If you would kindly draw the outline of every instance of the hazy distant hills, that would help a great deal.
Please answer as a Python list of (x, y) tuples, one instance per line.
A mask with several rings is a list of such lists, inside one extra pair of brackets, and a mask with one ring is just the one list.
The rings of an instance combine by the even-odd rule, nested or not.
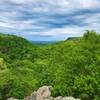
[(58, 41), (30, 41), (30, 42), (35, 44), (42, 45), (55, 43)]
[[(32, 43), (40, 45), (45, 45), (57, 43), (62, 41), (29, 41)], [(77, 40), (81, 38), (79, 37), (70, 37), (66, 39), (66, 41), (69, 40)]]

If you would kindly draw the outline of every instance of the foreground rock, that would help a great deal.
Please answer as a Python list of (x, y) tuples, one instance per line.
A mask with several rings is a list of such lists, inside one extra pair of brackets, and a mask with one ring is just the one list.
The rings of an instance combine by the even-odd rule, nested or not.
[(31, 94), (32, 95), (27, 97), (23, 100), (50, 100), (51, 96), (50, 98), (51, 94), (51, 91), (52, 87), (50, 86), (44, 86), (42, 87), (37, 90), (37, 93), (36, 91)]
[(55, 98), (51, 97), (51, 93), (52, 87), (50, 86), (44, 86), (40, 88), (36, 91), (31, 94), (32, 95), (25, 98), (23, 99), (26, 100), (79, 100), (81, 99), (76, 99), (72, 97), (64, 97), (60, 96)]
[(76, 99), (72, 97), (65, 97), (59, 96), (61, 97), (57, 97), (52, 100), (79, 100), (81, 99)]
[(17, 100), (19, 99), (9, 98), (6, 100)]
[[(51, 93), (52, 87), (50, 86), (44, 86), (40, 88), (36, 91), (35, 91), (29, 96), (23, 99), (24, 100), (79, 100), (81, 99), (76, 99), (72, 97), (64, 97), (60, 96), (55, 98), (51, 97)], [(18, 99), (9, 98), (11, 99), (6, 99), (9, 100), (16, 100)]]

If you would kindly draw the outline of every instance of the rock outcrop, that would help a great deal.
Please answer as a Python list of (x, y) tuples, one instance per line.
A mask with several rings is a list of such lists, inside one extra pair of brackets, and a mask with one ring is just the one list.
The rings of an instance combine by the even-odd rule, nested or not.
[(11, 98), (6, 99), (9, 100), (17, 100), (19, 99)]
[(31, 94), (32, 95), (27, 97), (23, 100), (50, 100), (51, 96), (50, 98), (51, 94), (51, 91), (52, 87), (50, 86), (44, 86), (42, 87), (37, 90), (37, 93), (36, 91)]
[[(50, 86), (44, 86), (40, 88), (36, 91), (35, 91), (29, 96), (23, 99), (24, 100), (79, 100), (81, 99), (76, 99), (73, 97), (66, 97), (68, 96), (64, 97), (60, 96), (55, 98), (53, 97), (51, 97), (51, 93), (52, 87)], [(6, 99), (9, 100), (17, 100), (19, 99), (8, 98), (10, 99)]]
[(55, 98), (51, 97), (51, 93), (52, 87), (50, 86), (44, 86), (40, 88), (36, 91), (31, 94), (32, 95), (25, 98), (23, 99), (26, 100), (79, 100), (81, 99), (76, 99), (72, 97), (64, 97), (60, 96)]

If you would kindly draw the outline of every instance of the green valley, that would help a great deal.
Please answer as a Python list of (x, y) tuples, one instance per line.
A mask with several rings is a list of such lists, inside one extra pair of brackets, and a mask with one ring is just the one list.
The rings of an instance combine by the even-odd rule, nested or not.
[(84, 37), (76, 38), (70, 38), (64, 41), (53, 43), (46, 45), (37, 45), (36, 43), (32, 43), (25, 39), (14, 35), (0, 34), (0, 100), (5, 100), (10, 97), (14, 97), (17, 98), (22, 99), (30, 94), (34, 90), (35, 90), (44, 85), (51, 85), (54, 89), (52, 95), (56, 97), (60, 95), (65, 96), (72, 96), (77, 98), (81, 98), (81, 100), (100, 100), (100, 35), (93, 31), (86, 31), (83, 36)]

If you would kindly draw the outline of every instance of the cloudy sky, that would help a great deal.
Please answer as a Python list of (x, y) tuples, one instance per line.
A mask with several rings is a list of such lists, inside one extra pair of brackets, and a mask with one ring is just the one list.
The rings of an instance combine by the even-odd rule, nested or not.
[(86, 30), (95, 30), (98, 32), (100, 32), (100, 0), (0, 0), (0, 32), (5, 33), (9, 33), (21, 36), (26, 38), (30, 40), (37, 41), (42, 41), (61, 40), (68, 38), (66, 37), (81, 36), (84, 32)]

